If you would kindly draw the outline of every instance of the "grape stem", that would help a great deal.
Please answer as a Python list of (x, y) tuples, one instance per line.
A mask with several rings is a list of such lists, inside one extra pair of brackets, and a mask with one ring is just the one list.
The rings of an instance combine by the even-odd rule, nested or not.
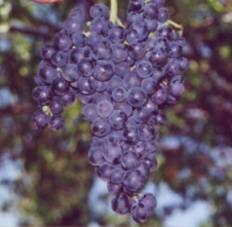
[(182, 30), (183, 30), (183, 26), (171, 20), (169, 20), (165, 23), (168, 25), (172, 26), (177, 29)]
[(116, 0), (110, 0), (111, 4), (110, 17), (110, 21), (115, 24), (117, 23), (118, 17), (118, 1)]

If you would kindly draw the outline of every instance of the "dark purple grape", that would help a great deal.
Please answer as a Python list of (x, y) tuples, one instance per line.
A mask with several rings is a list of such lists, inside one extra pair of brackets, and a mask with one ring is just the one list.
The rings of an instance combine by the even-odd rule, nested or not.
[(71, 59), (74, 63), (78, 63), (84, 60), (91, 61), (93, 60), (95, 56), (94, 55), (93, 51), (89, 46), (85, 46), (77, 49), (74, 49), (71, 53)]
[(143, 80), (142, 79), (142, 83), (141, 85), (143, 90), (146, 94), (150, 94), (154, 93), (157, 85), (158, 81), (152, 77), (151, 78), (147, 78)]
[(129, 11), (136, 12), (136, 13), (140, 13), (142, 10), (145, 4), (145, 1), (143, 0), (132, 0), (131, 2), (130, 0), (129, 7)]
[(63, 117), (59, 116), (54, 116), (53, 118), (52, 116), (50, 123), (49, 122), (50, 127), (54, 130), (59, 130), (63, 128), (64, 126), (64, 121)]
[(50, 106), (51, 110), (53, 114), (59, 114), (63, 112), (63, 104), (61, 100), (57, 98), (54, 98), (51, 103)]
[(181, 70), (184, 72), (189, 68), (189, 62), (187, 58), (182, 57), (180, 60), (179, 65)]
[(132, 217), (135, 222), (139, 223), (143, 223), (147, 221), (147, 220), (150, 216), (151, 215), (148, 209), (141, 204), (136, 204), (138, 205), (135, 205), (131, 211)]
[(112, 60), (116, 63), (118, 63), (126, 61), (126, 60), (128, 56), (128, 52), (125, 46), (126, 45), (120, 44), (115, 44), (111, 46), (112, 50)]
[(144, 162), (140, 163), (138, 167), (136, 169), (140, 174), (141, 175), (146, 178), (148, 177), (149, 173), (149, 168), (150, 166)]
[(89, 150), (88, 153), (88, 158), (90, 163), (95, 166), (100, 166), (104, 164), (105, 162), (103, 155), (104, 153), (104, 147), (98, 146), (96, 146), (92, 145)]
[(134, 59), (137, 60), (142, 59), (145, 55), (145, 51), (146, 51), (144, 43), (137, 43), (131, 47), (131, 52), (133, 53), (131, 53)]
[(100, 119), (96, 119), (93, 123), (92, 127), (92, 131), (93, 135), (97, 136), (98, 137), (103, 137), (109, 134), (111, 130), (109, 122), (108, 122), (105, 120), (98, 118)]
[(121, 156), (122, 155), (122, 151), (121, 147), (116, 145), (117, 146), (115, 146), (111, 144), (109, 144), (106, 149), (104, 155), (105, 160), (111, 163), (113, 163), (118, 160)]
[(99, 177), (105, 180), (108, 180), (110, 177), (112, 173), (113, 169), (113, 167), (109, 165), (105, 164), (102, 165), (97, 167), (96, 172)]
[(95, 119), (97, 114), (96, 112), (96, 108), (95, 104), (91, 103), (84, 105), (83, 109), (82, 110), (82, 114), (84, 115), (85, 119), (91, 122), (95, 120), (93, 119)]
[(148, 126), (149, 125), (144, 125), (144, 127), (140, 129), (138, 133), (139, 133), (139, 136), (142, 141), (150, 141), (154, 139), (156, 135), (155, 129)]
[(71, 47), (72, 44), (70, 36), (66, 33), (65, 32), (61, 32), (57, 34), (55, 38), (55, 44), (58, 49), (66, 51), (67, 50)]
[(116, 43), (122, 43), (124, 40), (125, 39), (124, 32), (123, 28), (115, 25), (111, 27), (109, 31), (109, 40), (110, 38), (111, 42)]
[(127, 171), (127, 172), (124, 179), (124, 187), (126, 191), (131, 192), (139, 192), (143, 187), (145, 183), (146, 179), (144, 176), (142, 176), (138, 170), (129, 170), (131, 171)]
[(122, 183), (124, 178), (125, 172), (121, 167), (116, 166), (113, 170), (111, 174), (110, 181), (111, 182), (116, 184), (120, 184)]
[(77, 81), (79, 78), (80, 77), (77, 66), (76, 64), (67, 64), (64, 68), (62, 73), (61, 74), (61, 75), (66, 81), (71, 82)]
[(145, 207), (147, 207), (145, 208), (152, 211), (150, 212), (154, 212), (154, 208), (156, 207), (157, 202), (153, 194), (149, 193), (145, 194), (140, 200), (139, 203)]
[(94, 4), (90, 9), (90, 15), (93, 19), (100, 18), (108, 18), (109, 14), (109, 10), (107, 6), (105, 4), (101, 3), (96, 3), (98, 4)]
[(127, 128), (124, 132), (125, 139), (130, 143), (135, 143), (138, 139), (138, 133), (136, 128), (134, 127), (131, 127)]
[(134, 107), (141, 107), (146, 103), (147, 99), (146, 95), (142, 89), (138, 87), (132, 87), (128, 92), (127, 99), (129, 104)]
[(109, 28), (109, 21), (104, 18), (97, 18), (92, 21), (91, 30), (92, 35), (100, 35), (102, 37), (106, 37), (108, 36)]
[(129, 45), (133, 45), (137, 43), (138, 41), (138, 35), (136, 31), (131, 29), (129, 30), (128, 30), (126, 35), (126, 39)]
[(75, 48), (80, 48), (85, 46), (86, 44), (87, 37), (83, 34), (81, 34), (78, 32), (73, 32), (75, 33), (71, 34), (72, 41), (73, 43)]
[(116, 105), (117, 109), (118, 109), (126, 114), (127, 117), (131, 116), (131, 115), (133, 111), (133, 108), (127, 103), (124, 102), (120, 103)]
[(90, 83), (92, 88), (97, 92), (102, 92), (107, 90), (108, 86), (108, 82), (104, 82), (98, 81), (93, 77), (90, 77)]
[(54, 46), (53, 45), (48, 43), (49, 44), (45, 44), (43, 48), (42, 47), (41, 55), (44, 59), (50, 61), (50, 60), (55, 52)]
[(86, 95), (90, 95), (94, 93), (94, 88), (93, 88), (89, 78), (80, 77), (80, 79), (78, 81), (78, 90), (81, 94)]
[(67, 105), (65, 106), (69, 105), (75, 101), (75, 94), (71, 91), (69, 91), (65, 93), (61, 96), (61, 101), (65, 104), (63, 105)]
[(146, 78), (151, 77), (152, 75), (153, 68), (151, 63), (148, 61), (143, 60), (136, 63), (136, 71), (138, 76), (143, 79)]
[(156, 19), (158, 15), (157, 8), (156, 4), (152, 3), (154, 2), (150, 2), (146, 4), (144, 8), (144, 14), (145, 18), (154, 19)]
[(50, 88), (47, 86), (37, 86), (39, 87), (35, 87), (32, 92), (32, 96), (35, 101), (40, 104), (43, 103), (47, 103), (49, 101), (50, 95)]
[(155, 104), (160, 105), (165, 103), (167, 99), (167, 90), (165, 89), (158, 89), (154, 94), (152, 97), (152, 100)]
[(56, 69), (51, 66), (45, 62), (42, 62), (39, 67), (39, 75), (42, 81), (43, 80), (45, 83), (50, 84), (56, 79), (57, 75)]
[(33, 116), (33, 121), (36, 125), (39, 128), (43, 128), (47, 126), (50, 121), (50, 117), (43, 112), (42, 111), (38, 111), (34, 113)]
[(97, 101), (96, 107), (96, 111), (98, 116), (102, 118), (106, 118), (110, 116), (113, 111), (113, 106), (111, 102), (109, 100), (105, 99), (101, 99), (98, 103)]
[(110, 61), (106, 61), (102, 60), (103, 61), (98, 61), (94, 71), (94, 74), (93, 75), (95, 79), (100, 81), (103, 82), (110, 80), (114, 72), (114, 66)]
[(111, 47), (109, 42), (105, 40), (101, 42), (98, 41), (94, 46), (94, 51), (95, 55), (98, 60), (101, 59), (110, 59), (111, 55)]
[(54, 93), (58, 95), (63, 95), (64, 93), (68, 92), (69, 87), (69, 83), (63, 79), (61, 78), (57, 78), (53, 83), (52, 88)]
[(158, 26), (158, 22), (157, 21), (153, 19), (145, 18), (145, 20), (146, 26), (149, 32), (155, 32), (157, 30)]
[(115, 197), (112, 201), (112, 209), (116, 212), (120, 214), (125, 214), (129, 213), (130, 209), (130, 201), (129, 199), (125, 194), (121, 193)]
[(113, 101), (117, 102), (121, 102), (125, 100), (126, 96), (126, 92), (124, 88), (122, 87), (117, 87), (113, 89), (112, 92), (112, 97)]
[(79, 62), (78, 66), (79, 74), (80, 72), (81, 76), (86, 77), (90, 77), (92, 74), (94, 70), (94, 66), (90, 61), (86, 60), (83, 60)]
[(110, 123), (112, 128), (116, 130), (120, 130), (123, 129), (124, 126), (127, 119), (127, 117), (125, 113), (119, 110), (115, 110), (110, 117)]
[(68, 57), (66, 52), (61, 51), (57, 51), (52, 57), (51, 61), (54, 66), (58, 67), (62, 67), (66, 65), (68, 60)]
[(167, 20), (168, 20), (169, 17), (167, 8), (163, 7), (161, 7), (160, 9), (159, 7), (158, 14), (158, 18), (159, 22), (163, 23)]
[(170, 91), (172, 95), (178, 97), (182, 95), (185, 89), (182, 81), (178, 79), (176, 80), (172, 80), (170, 84)]
[(128, 152), (124, 154), (121, 159), (121, 163), (124, 169), (133, 169), (139, 166), (139, 160), (136, 154), (131, 152)]
[(107, 185), (108, 191), (111, 193), (115, 194), (115, 195), (121, 192), (122, 186), (121, 184), (116, 184), (109, 181)]

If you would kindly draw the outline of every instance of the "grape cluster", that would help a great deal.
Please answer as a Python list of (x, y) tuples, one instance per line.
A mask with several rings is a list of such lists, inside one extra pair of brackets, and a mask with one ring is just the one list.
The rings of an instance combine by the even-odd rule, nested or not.
[(42, 61), (35, 79), (37, 85), (33, 92), (33, 97), (38, 104), (38, 110), (34, 115), (34, 120), (38, 128), (48, 126), (53, 129), (59, 129), (63, 127), (64, 121), (62, 114), (64, 106), (69, 105), (77, 98), (83, 103), (82, 115), (91, 123), (92, 139), (88, 153), (89, 162), (95, 167), (96, 174), (107, 182), (109, 192), (113, 194), (112, 205), (113, 210), (120, 214), (130, 214), (135, 221), (139, 223), (146, 221), (153, 213), (156, 205), (155, 197), (149, 193), (142, 195), (140, 193), (148, 179), (149, 173), (155, 170), (157, 165), (155, 156), (157, 149), (156, 143), (158, 135), (158, 126), (164, 122), (163, 109), (168, 105), (175, 103), (184, 90), (181, 74), (188, 68), (188, 61), (181, 52), (186, 42), (179, 34), (167, 24), (168, 12), (164, 5), (164, 0), (131, 0), (129, 4), (127, 23), (123, 27), (109, 21), (109, 10), (107, 6), (101, 3), (93, 5), (90, 10), (91, 22), (87, 32), (82, 30), (83, 26), (78, 19), (78, 12), (74, 9), (65, 23), (61, 31), (57, 34), (52, 42), (45, 45), (42, 51)]

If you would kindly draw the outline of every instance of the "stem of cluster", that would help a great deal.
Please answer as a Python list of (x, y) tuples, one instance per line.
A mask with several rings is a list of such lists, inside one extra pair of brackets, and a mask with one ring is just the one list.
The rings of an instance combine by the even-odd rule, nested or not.
[(110, 21), (113, 23), (117, 23), (118, 13), (118, 0), (110, 0), (111, 4), (110, 17)]

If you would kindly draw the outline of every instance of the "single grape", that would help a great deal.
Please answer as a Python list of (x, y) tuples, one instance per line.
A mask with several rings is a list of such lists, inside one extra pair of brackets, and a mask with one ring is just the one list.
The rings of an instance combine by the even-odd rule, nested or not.
[(93, 123), (92, 127), (92, 131), (93, 135), (97, 136), (98, 137), (104, 137), (109, 134), (111, 130), (109, 122), (108, 122), (105, 120), (99, 118), (99, 119), (97, 118)]
[(39, 87), (35, 87), (32, 92), (32, 96), (35, 101), (41, 104), (42, 103), (47, 103), (49, 101), (50, 95), (50, 88), (47, 86), (37, 86)]
[(120, 214), (125, 214), (129, 213), (130, 209), (130, 201), (129, 199), (125, 194), (121, 193), (115, 197), (112, 201), (112, 209), (116, 212)]
[(141, 107), (146, 103), (147, 99), (145, 92), (140, 88), (138, 87), (132, 87), (128, 92), (127, 99), (129, 104), (134, 107)]

